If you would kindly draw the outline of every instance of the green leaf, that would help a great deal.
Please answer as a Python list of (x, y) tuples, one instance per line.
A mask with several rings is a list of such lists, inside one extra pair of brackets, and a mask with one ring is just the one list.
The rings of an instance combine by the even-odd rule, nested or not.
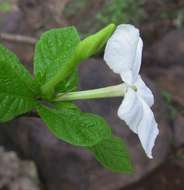
[(31, 110), (34, 107), (35, 103), (34, 99), (37, 95), (38, 90), (38, 86), (34, 83), (32, 78), (30, 74), (19, 61), (15, 54), (14, 54), (7, 49), (0, 45), (0, 122), (4, 122), (9, 120), (19, 115)]
[(59, 71), (66, 68), (67, 67), (69, 67), (70, 60), (74, 52), (76, 47), (80, 41), (79, 35), (74, 27), (65, 27), (67, 28), (59, 29), (52, 29), (44, 33), (39, 40), (36, 45), (34, 61), (34, 73), (37, 79), (42, 85), (44, 84), (53, 78), (57, 73)]
[(58, 93), (65, 92), (69, 92), (77, 90), (78, 82), (79, 82), (79, 78), (77, 70), (77, 68), (69, 77), (59, 84), (56, 88), (56, 92)]
[[(36, 47), (35, 68), (35, 73), (38, 78), (43, 78), (41, 90), (44, 98), (50, 100), (53, 96), (55, 91), (55, 87), (60, 83), (64, 81), (72, 72), (80, 62), (92, 56), (101, 51), (107, 41), (112, 34), (116, 27), (114, 24), (111, 24), (106, 27), (95, 34), (88, 37), (80, 42), (80, 38), (78, 36), (76, 31), (72, 27), (58, 30), (52, 30), (46, 33), (42, 37), (38, 43)], [(46, 65), (46, 69), (39, 69), (40, 66)], [(41, 71), (45, 70), (45, 72), (38, 72)], [(67, 47), (66, 44), (70, 44)], [(49, 68), (47, 69), (48, 64)]]
[(78, 108), (74, 103), (67, 101), (69, 102), (65, 101), (63, 102), (55, 102), (54, 105), (56, 109), (70, 109), (75, 110), (80, 112), (79, 106)]
[(3, 2), (1, 0), (0, 3), (0, 12), (7, 13), (5, 12), (11, 11), (11, 2), (8, 2), (7, 0)]
[(131, 172), (132, 170), (132, 165), (129, 156), (126, 146), (123, 141), (119, 138), (115, 137), (112, 136), (111, 138), (107, 139), (104, 140), (94, 146), (89, 148), (90, 151), (94, 154), (96, 158), (103, 166), (112, 171), (117, 172)]
[(104, 119), (96, 115), (88, 113), (83, 113), (78, 110), (72, 109), (54, 109), (48, 108), (40, 104), (37, 108), (38, 112), (42, 119), (48, 126), (51, 131), (56, 137), (69, 143), (74, 145), (85, 146), (92, 146), (98, 143), (103, 139), (106, 138), (111, 135), (111, 130), (108, 126), (108, 125)]

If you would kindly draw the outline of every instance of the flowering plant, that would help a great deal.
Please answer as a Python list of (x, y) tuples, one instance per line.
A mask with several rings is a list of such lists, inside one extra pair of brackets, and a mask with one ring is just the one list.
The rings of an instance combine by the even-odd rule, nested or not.
[[(117, 27), (112, 23), (99, 32), (84, 39), (81, 41), (77, 31), (74, 27), (68, 27), (60, 29), (52, 29), (44, 33), (36, 43), (34, 59), (34, 77), (28, 72), (20, 62), (14, 53), (0, 45), (0, 122), (6, 122), (35, 109), (40, 117), (47, 125), (51, 132), (59, 139), (76, 146), (80, 146), (90, 151), (103, 166), (113, 171), (120, 172), (128, 172), (132, 171), (132, 166), (125, 143), (119, 138), (112, 134), (111, 129), (106, 121), (101, 117), (94, 114), (81, 112), (79, 108), (72, 102), (76, 100), (125, 96), (119, 108), (118, 115), (121, 119), (125, 121), (132, 131), (137, 134), (145, 151), (149, 158), (152, 158), (152, 150), (158, 131), (157, 124), (150, 108), (153, 104), (153, 95), (148, 87), (144, 83), (139, 74), (141, 62), (143, 42), (139, 35), (138, 29), (131, 25), (121, 25)], [(81, 91), (76, 92), (78, 81), (77, 67), (79, 63), (98, 53), (105, 48), (104, 59), (111, 69), (116, 73), (120, 75), (124, 83), (118, 85), (91, 90)]]

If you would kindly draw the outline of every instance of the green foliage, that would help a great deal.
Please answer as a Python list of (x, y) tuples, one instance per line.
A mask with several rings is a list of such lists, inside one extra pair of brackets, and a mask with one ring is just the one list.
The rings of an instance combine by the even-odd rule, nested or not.
[(97, 17), (97, 18), (101, 24), (106, 24), (110, 22), (112, 22), (118, 25), (118, 24), (125, 23), (139, 23), (144, 17), (144, 13), (143, 6), (144, 0), (137, 0), (139, 1), (131, 0), (110, 0), (110, 2), (108, 1), (101, 11), (98, 12)]
[(158, 19), (163, 20), (170, 20), (174, 22), (177, 28), (181, 28), (183, 26), (184, 20), (184, 9), (181, 5), (181, 7), (177, 9), (173, 9), (172, 12), (169, 8), (169, 10), (162, 11), (161, 15), (160, 13), (160, 18)]
[(170, 92), (163, 90), (165, 91), (161, 91), (163, 92), (161, 93), (164, 99), (165, 103), (166, 103), (169, 110), (169, 116), (171, 119), (175, 119), (176, 116), (178, 112), (176, 107), (173, 105), (173, 101), (172, 94)]
[(123, 141), (119, 138), (115, 137), (111, 137), (102, 141), (94, 146), (89, 148), (89, 149), (95, 156), (98, 161), (105, 167), (115, 172), (131, 172), (133, 168), (132, 167), (127, 149)]
[(11, 10), (11, 4), (9, 0), (2, 0), (4, 1), (1, 0), (0, 3), (0, 12), (7, 12)]
[(64, 102), (56, 102), (54, 103), (54, 107), (57, 109), (71, 109), (77, 111), (81, 112), (80, 111), (79, 107), (77, 107), (74, 103), (70, 102), (66, 102), (68, 101)]
[(76, 30), (74, 27), (66, 27), (68, 28), (58, 29), (53, 29), (48, 31), (43, 34), (38, 42), (37, 42), (35, 51), (34, 64), (34, 73), (38, 81), (42, 84), (44, 84), (50, 80), (61, 70), (66, 70), (66, 68), (70, 69), (71, 65), (70, 64), (70, 60), (72, 56), (74, 53), (76, 47), (80, 41), (80, 39)]
[(0, 122), (4, 122), (14, 118), (35, 108), (43, 121), (47, 124), (49, 129), (57, 138), (74, 145), (84, 147), (92, 152), (99, 161), (106, 167), (114, 171), (122, 172), (131, 170), (131, 165), (129, 161), (128, 154), (124, 144), (120, 139), (112, 136), (111, 129), (103, 118), (94, 114), (81, 112), (77, 106), (71, 102), (62, 102), (54, 103), (53, 101), (59, 92), (69, 92), (75, 90), (77, 87), (78, 81), (77, 66), (80, 62), (101, 51), (108, 39), (111, 35), (115, 28), (115, 25), (111, 24), (106, 27), (97, 33), (88, 37), (80, 42), (78, 34), (74, 27), (69, 27), (62, 29), (53, 29), (43, 34), (36, 45), (34, 61), (34, 71), (35, 77), (34, 81), (31, 74), (27, 71), (14, 54), (1, 45), (0, 46)]
[(36, 96), (36, 92), (38, 89), (31, 76), (28, 72), (19, 61), (15, 55), (1, 45), (0, 46), (0, 122), (4, 122), (9, 120), (15, 117), (20, 114), (24, 113), (31, 110), (34, 106), (35, 104), (34, 97)]
[(78, 82), (79, 82), (79, 78), (78, 74), (77, 69), (75, 69), (72, 74), (68, 77), (62, 82), (57, 85), (56, 88), (56, 92), (69, 92), (77, 90)]
[(164, 90), (163, 92), (162, 90), (162, 95), (166, 103), (169, 104), (172, 102), (172, 96), (169, 92)]
[(175, 101), (174, 100), (173, 94), (172, 94), (168, 91), (167, 90), (163, 90), (161, 93), (162, 96), (168, 108), (169, 112), (168, 112), (170, 119), (175, 120), (176, 117), (179, 112), (182, 116), (184, 113), (184, 107), (180, 104)]
[(51, 108), (53, 109), (43, 106), (38, 106), (37, 109), (39, 114), (45, 123), (46, 123), (53, 134), (60, 139), (65, 141), (74, 145), (83, 146), (92, 146), (96, 144), (102, 140), (102, 139), (107, 138), (111, 135), (111, 131), (108, 125), (104, 119), (99, 116), (93, 114), (87, 113), (83, 113), (77, 110), (73, 109), (61, 109)]
[(71, 75), (75, 70), (77, 65), (82, 61), (99, 52), (102, 48), (114, 30), (116, 25), (111, 24), (106, 27), (97, 33), (93, 35), (88, 37), (80, 42), (78, 34), (74, 27), (69, 27), (62, 29), (53, 29), (43, 34), (40, 39), (36, 45), (34, 64), (34, 71), (37, 81), (42, 85), (41, 89), (42, 93), (42, 97), (48, 99), (52, 99), (52, 98), (57, 87), (62, 85), (66, 80), (68, 76), (72, 80), (68, 83), (72, 84), (73, 89), (73, 84), (72, 82), (76, 83), (76, 77), (72, 77)]

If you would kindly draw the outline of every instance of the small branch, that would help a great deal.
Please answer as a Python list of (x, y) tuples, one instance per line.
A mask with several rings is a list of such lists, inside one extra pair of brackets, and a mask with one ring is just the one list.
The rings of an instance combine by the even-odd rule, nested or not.
[(12, 42), (19, 43), (23, 43), (31, 45), (35, 45), (35, 44), (37, 40), (35, 38), (21, 35), (10, 34), (6, 33), (0, 33), (0, 39)]

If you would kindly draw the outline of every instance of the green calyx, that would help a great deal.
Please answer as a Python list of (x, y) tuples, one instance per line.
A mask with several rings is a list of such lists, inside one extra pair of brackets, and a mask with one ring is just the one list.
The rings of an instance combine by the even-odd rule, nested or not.
[(98, 32), (97, 33), (86, 38), (80, 42), (76, 49), (75, 57), (79, 60), (82, 61), (100, 52), (105, 45), (107, 41), (110, 37), (114, 31), (116, 27), (114, 24), (109, 24), (109, 25)]

